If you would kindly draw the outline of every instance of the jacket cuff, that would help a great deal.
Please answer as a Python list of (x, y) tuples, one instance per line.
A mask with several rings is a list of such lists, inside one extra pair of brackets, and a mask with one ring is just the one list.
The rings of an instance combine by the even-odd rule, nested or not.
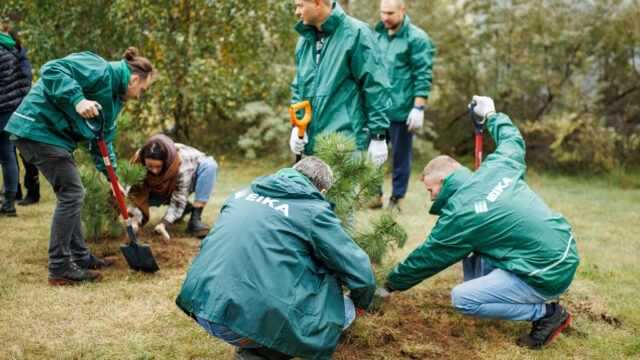
[(80, 95), (78, 96), (72, 100), (73, 105), (74, 107), (77, 106), (77, 105), (80, 101), (85, 100), (85, 97), (82, 95)]
[(162, 223), (166, 226), (168, 226), (172, 223), (170, 222), (164, 218), (161, 220), (161, 224)]

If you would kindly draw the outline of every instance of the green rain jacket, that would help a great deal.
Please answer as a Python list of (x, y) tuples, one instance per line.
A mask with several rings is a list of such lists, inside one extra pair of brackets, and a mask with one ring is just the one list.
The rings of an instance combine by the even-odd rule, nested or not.
[(296, 48), (297, 73), (291, 87), (292, 91), (292, 104), (307, 100), (311, 102), (312, 118), (307, 130), (309, 141), (305, 150), (305, 154), (313, 154), (315, 136), (322, 132), (342, 132), (355, 139), (359, 149), (366, 149), (370, 134), (384, 134), (389, 125), (387, 112), (391, 104), (389, 92), (389, 83), (379, 55), (379, 49), (375, 41), (374, 34), (370, 26), (346, 15), (338, 4), (334, 3), (333, 11), (321, 27), (326, 36), (318, 64), (316, 64), (316, 28), (300, 22), (294, 27), (301, 35)]
[(429, 37), (425, 32), (411, 23), (409, 16), (405, 15), (403, 24), (399, 31), (390, 37), (382, 22), (378, 23), (376, 27), (378, 43), (382, 54), (383, 60), (392, 88), (391, 94), (392, 100), (392, 106), (389, 112), (390, 121), (406, 122), (416, 97), (428, 98), (432, 81), (432, 73), (433, 57), (436, 49)]
[(489, 117), (487, 126), (498, 146), (474, 174), (464, 167), (448, 177), (430, 210), (431, 214), (440, 216), (429, 237), (389, 274), (389, 280), (392, 287), (399, 290), (406, 290), (474, 252), (495, 267), (509, 271), (515, 274), (542, 294), (553, 296), (561, 293), (567, 289), (573, 280), (579, 261), (576, 243), (569, 224), (563, 215), (552, 211), (524, 182), (525, 170), (525, 145), (521, 134), (506, 115), (499, 114)]
[[(46, 63), (41, 70), (41, 77), (36, 83), (9, 120), (5, 130), (19, 137), (60, 147), (72, 152), (78, 147), (78, 142), (90, 140), (89, 147), (93, 161), (98, 169), (106, 175), (106, 171), (95, 136), (86, 126), (81, 116), (76, 112), (75, 107), (81, 100), (86, 99), (96, 101), (101, 105), (105, 119), (104, 137), (114, 170), (117, 166), (116, 159), (112, 144), (116, 127), (116, 119), (123, 106), (120, 96), (126, 93), (131, 74), (124, 61), (108, 62), (91, 52), (73, 53), (65, 58)], [(89, 121), (94, 126), (100, 126), (97, 118)]]
[(251, 186), (231, 196), (224, 204), (215, 226), (203, 242), (200, 251), (189, 270), (176, 303), (184, 312), (230, 328), (253, 341), (280, 352), (309, 359), (330, 359), (337, 345), (344, 323), (343, 285), (351, 290), (351, 298), (357, 308), (369, 309), (376, 287), (373, 271), (368, 257), (344, 231), (341, 223), (333, 213), (330, 204), (303, 175), (292, 169), (284, 169), (277, 174), (256, 179)]

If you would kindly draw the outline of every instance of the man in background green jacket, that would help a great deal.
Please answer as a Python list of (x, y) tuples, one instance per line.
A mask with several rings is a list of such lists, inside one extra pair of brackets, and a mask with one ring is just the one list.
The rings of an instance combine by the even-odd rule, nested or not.
[(475, 274), (465, 274), (465, 282), (455, 287), (451, 294), (453, 306), (464, 315), (533, 321), (531, 333), (518, 338), (518, 345), (539, 348), (547, 346), (571, 322), (571, 314), (557, 303), (548, 305), (544, 303), (559, 297), (570, 286), (579, 263), (576, 241), (573, 237), (571, 227), (563, 215), (552, 211), (525, 183), (525, 145), (521, 134), (504, 113), (496, 114), (493, 100), (487, 97), (473, 96), (476, 103), (475, 112), (486, 119), (488, 128), (497, 145), (496, 151), (473, 173), (448, 156), (435, 157), (426, 167), (423, 173), (423, 181), (434, 202), (429, 213), (440, 216), (427, 240), (391, 271), (386, 286), (378, 291), (383, 296), (388, 296), (392, 290), (406, 290), (474, 253), (490, 266), (478, 267)]
[[(200, 324), (209, 334), (235, 346), (237, 359), (288, 359), (294, 356), (310, 359), (330, 359), (336, 347), (341, 333), (355, 319), (355, 308), (368, 309), (375, 292), (375, 280), (369, 257), (348, 236), (323, 195), (333, 182), (329, 165), (310, 155), (297, 163), (293, 168), (284, 169), (273, 175), (258, 178), (250, 186), (227, 199), (212, 231), (204, 240), (200, 251), (190, 268), (176, 302), (178, 306)], [(350, 297), (343, 297), (342, 285), (351, 290)]]
[(380, 165), (385, 162), (388, 154), (385, 132), (389, 126), (387, 112), (391, 103), (389, 95), (389, 83), (381, 61), (373, 31), (370, 26), (345, 14), (339, 5), (329, 0), (295, 0), (296, 15), (302, 20), (294, 27), (301, 35), (296, 48), (297, 73), (291, 87), (293, 104), (307, 99), (311, 103), (312, 117), (304, 138), (299, 140), (296, 127), (291, 130), (290, 147), (294, 153), (299, 154), (303, 151), (310, 155), (314, 153), (315, 136), (322, 132), (341, 132), (355, 139), (359, 150), (367, 150), (374, 162)]
[[(391, 123), (387, 133), (389, 141), (392, 145), (392, 191), (388, 207), (401, 211), (401, 203), (406, 194), (411, 170), (413, 134), (422, 128), (424, 120), (424, 107), (429, 95), (432, 82), (432, 67), (435, 48), (428, 35), (422, 30), (411, 23), (406, 11), (403, 0), (382, 0), (380, 4), (381, 20), (376, 26), (377, 38), (383, 60), (391, 85), (392, 106), (388, 112)], [(369, 208), (382, 208), (382, 193), (377, 200), (369, 204)]]

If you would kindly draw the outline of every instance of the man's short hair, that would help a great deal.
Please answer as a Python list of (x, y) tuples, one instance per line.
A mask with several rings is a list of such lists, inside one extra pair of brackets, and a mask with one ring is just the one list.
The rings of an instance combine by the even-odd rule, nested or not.
[(397, 7), (400, 8), (405, 6), (405, 4), (404, 0), (381, 0), (381, 2), (384, 1), (388, 1), (390, 2)]
[(441, 155), (436, 157), (429, 162), (424, 169), (422, 173), (422, 181), (427, 176), (433, 177), (438, 176), (445, 177), (451, 173), (457, 171), (462, 165), (454, 159), (449, 156), (445, 155)]
[[(320, 0), (327, 6), (332, 6), (333, 0)], [(308, 1), (315, 1), (313, 0), (305, 0)]]
[(327, 190), (333, 185), (333, 174), (331, 168), (322, 160), (314, 156), (308, 156), (303, 159), (294, 165), (293, 169), (306, 176), (319, 191), (324, 189)]

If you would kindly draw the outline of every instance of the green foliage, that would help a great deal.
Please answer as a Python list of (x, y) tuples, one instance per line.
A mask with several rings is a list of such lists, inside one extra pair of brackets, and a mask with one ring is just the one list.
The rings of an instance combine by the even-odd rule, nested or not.
[[(110, 184), (104, 175), (98, 171), (93, 167), (85, 166), (79, 169), (80, 174), (86, 193), (85, 199), (81, 216), (84, 228), (84, 236), (86, 240), (93, 240), (103, 238), (115, 238), (121, 236), (124, 227), (118, 219), (121, 215), (116, 201), (111, 192)], [(141, 183), (146, 176), (146, 169), (141, 166), (122, 161), (118, 162), (118, 178), (121, 185), (126, 188), (133, 185)]]
[(372, 262), (377, 265), (382, 265), (385, 256), (392, 247), (402, 248), (405, 244), (407, 240), (407, 233), (405, 229), (397, 223), (395, 214), (388, 212), (384, 212), (380, 217), (371, 221), (371, 229), (368, 231), (361, 231), (356, 233), (353, 237), (354, 241), (368, 254)]
[(355, 140), (341, 133), (320, 133), (316, 140), (315, 155), (325, 161), (333, 169), (334, 184), (327, 192), (326, 197), (335, 204), (334, 211), (344, 224), (350, 224), (354, 221), (349, 221), (355, 208), (359, 208), (369, 201), (376, 195), (383, 180), (383, 172), (381, 168), (372, 163), (368, 156), (361, 156), (360, 152), (356, 151), (356, 145)]
[(614, 129), (606, 127), (603, 120), (598, 121), (591, 116), (586, 114), (582, 116), (560, 117), (547, 117), (545, 121), (535, 122), (530, 121), (521, 126), (521, 130), (528, 140), (529, 158), (539, 164), (543, 164), (550, 168), (561, 167), (566, 171), (598, 174), (609, 172), (617, 163), (615, 156), (615, 146), (618, 136)]
[[(355, 139), (348, 137), (341, 133), (322, 133), (317, 136), (315, 147), (316, 156), (322, 159), (333, 169), (334, 184), (327, 192), (326, 197), (335, 204), (334, 211), (341, 220), (350, 235), (369, 257), (376, 270), (376, 280), (380, 286), (385, 279), (392, 264), (385, 263), (385, 257), (392, 248), (402, 248), (406, 242), (408, 236), (406, 231), (396, 220), (395, 214), (384, 211), (380, 217), (371, 219), (369, 226), (365, 229), (356, 228), (354, 219), (356, 210), (361, 208), (377, 194), (383, 180), (383, 170), (372, 162), (369, 157), (357, 151)], [(380, 299), (376, 296), (371, 309), (379, 309)]]
[[(159, 76), (141, 101), (127, 104), (128, 117), (120, 120), (128, 132), (119, 132), (115, 144), (121, 151), (129, 151), (157, 130), (176, 129), (176, 141), (190, 144), (211, 153), (229, 153), (242, 151), (250, 158), (282, 153), (280, 148), (286, 146), (286, 134), (279, 140), (281, 123), (274, 119), (290, 102), (290, 86), (295, 70), (294, 52), (298, 36), (293, 27), (297, 21), (291, 1), (250, 0), (239, 1), (185, 0), (99, 0), (82, 2), (67, 0), (5, 0), (0, 3), (0, 20), (10, 19), (17, 27), (28, 49), (36, 78), (40, 67), (47, 61), (78, 51), (91, 51), (111, 60), (118, 60), (127, 46), (138, 46), (157, 68)], [(540, 123), (575, 117), (593, 119), (583, 131), (596, 132), (603, 128), (613, 135), (613, 152), (609, 155), (610, 141), (606, 136), (599, 140), (607, 144), (607, 156), (626, 166), (640, 166), (640, 23), (637, 19), (640, 3), (636, 0), (589, 1), (545, 0), (543, 5), (536, 1), (436, 0), (406, 2), (412, 23), (426, 30), (436, 45), (433, 86), (426, 108), (426, 118), (436, 132), (424, 131), (415, 145), (418, 154), (433, 141), (438, 151), (456, 155), (473, 154), (473, 129), (468, 119), (466, 106), (473, 93), (493, 96), (498, 109), (517, 121)], [(554, 170), (589, 171), (575, 151), (591, 134), (581, 133), (581, 140), (558, 149), (544, 149), (552, 158), (534, 156), (531, 165), (553, 166)], [(339, 0), (348, 13), (373, 25), (379, 21), (379, 2)], [(258, 101), (276, 110), (251, 119), (242, 117)], [(267, 140), (261, 140), (257, 130), (276, 127)], [(540, 141), (527, 138), (527, 144), (534, 146)], [(257, 128), (255, 121), (269, 120)], [(277, 142), (277, 151), (270, 151)]]
[(238, 141), (238, 146), (245, 154), (246, 158), (251, 159), (255, 159), (259, 153), (261, 155), (266, 154), (291, 155), (286, 139), (292, 127), (285, 117), (289, 114), (276, 115), (275, 111), (266, 102), (260, 101), (248, 103), (244, 106), (243, 110), (237, 113), (238, 122), (237, 125), (242, 127), (246, 130), (240, 137)]

